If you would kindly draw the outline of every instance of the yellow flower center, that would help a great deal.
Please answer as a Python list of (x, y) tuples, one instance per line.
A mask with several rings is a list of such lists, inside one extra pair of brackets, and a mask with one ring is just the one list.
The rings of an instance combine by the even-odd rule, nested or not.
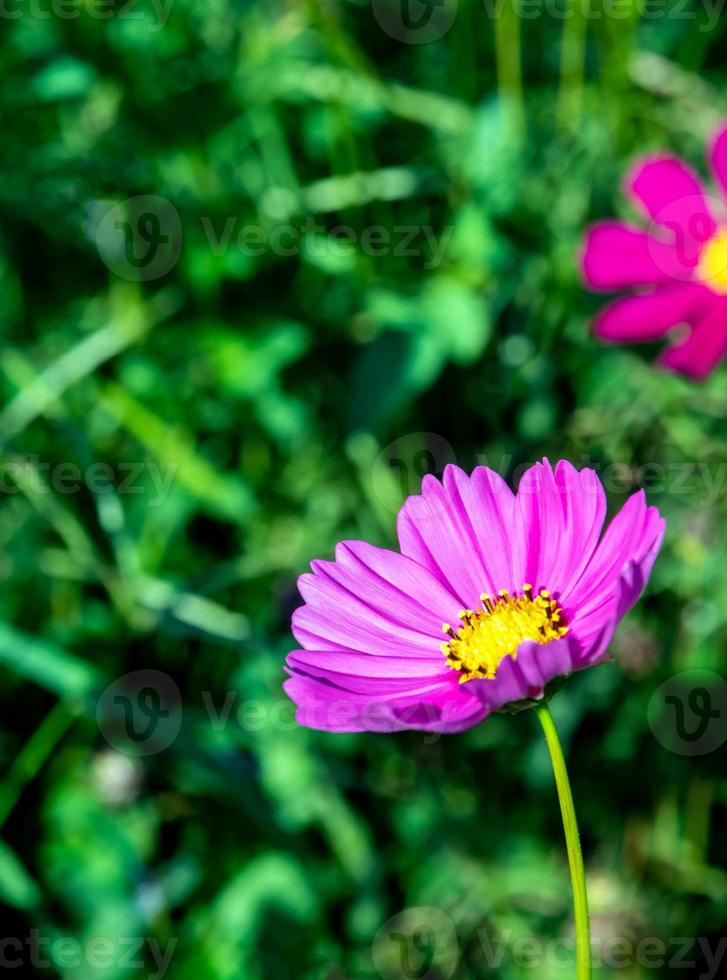
[(521, 595), (511, 595), (504, 589), (494, 598), (486, 594), (481, 595), (482, 609), (459, 612), (460, 626), (454, 628), (446, 623), (442, 629), (451, 638), (440, 646), (449, 666), (460, 672), (460, 684), (475, 678), (493, 678), (501, 661), (506, 656), (515, 657), (520, 644), (527, 640), (546, 644), (567, 634), (569, 629), (562, 621), (562, 611), (557, 601), (544, 589), (535, 597), (531, 585), (525, 584)]
[(722, 228), (707, 241), (701, 253), (697, 269), (697, 276), (707, 285), (717, 293), (727, 294), (727, 228)]

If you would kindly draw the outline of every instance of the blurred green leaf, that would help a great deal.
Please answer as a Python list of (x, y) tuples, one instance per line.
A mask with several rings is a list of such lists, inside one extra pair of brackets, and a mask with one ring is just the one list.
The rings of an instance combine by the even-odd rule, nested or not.
[(40, 889), (13, 851), (2, 841), (0, 841), (0, 895), (5, 903), (15, 908), (30, 910), (39, 904), (41, 897)]

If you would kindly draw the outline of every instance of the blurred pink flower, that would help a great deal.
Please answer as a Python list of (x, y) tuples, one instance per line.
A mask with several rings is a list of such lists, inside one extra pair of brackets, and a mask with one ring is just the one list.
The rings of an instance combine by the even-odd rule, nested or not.
[(442, 483), (430, 475), (424, 478), (421, 495), (407, 498), (398, 516), (399, 553), (356, 541), (338, 544), (335, 561), (313, 561), (313, 573), (300, 576), (299, 589), (306, 603), (293, 614), (293, 632), (301, 648), (288, 654), (285, 690), (297, 706), (297, 720), (302, 725), (330, 731), (392, 731), (408, 729), (450, 733), (471, 727), (507, 704), (541, 698), (548, 682), (608, 660), (607, 647), (619, 622), (642, 592), (661, 544), (665, 523), (655, 508), (647, 506), (642, 490), (631, 497), (602, 534), (606, 512), (605, 492), (596, 473), (561, 460), (553, 470), (547, 459), (524, 472), (516, 495), (494, 471), (480, 466), (469, 476), (453, 464), (446, 468)]
[[(626, 192), (651, 221), (647, 230), (616, 220), (599, 222), (587, 231), (582, 258), (582, 271), (586, 284), (596, 291), (635, 290), (606, 306), (596, 318), (593, 329), (597, 337), (609, 342), (644, 342), (659, 339), (678, 328), (676, 339), (659, 358), (665, 367), (699, 380), (707, 377), (727, 351), (727, 208), (724, 200), (707, 193), (701, 181), (682, 160), (667, 154), (637, 162), (626, 181)], [(720, 129), (710, 146), (709, 161), (715, 178), (723, 194), (727, 198), (727, 126)]]

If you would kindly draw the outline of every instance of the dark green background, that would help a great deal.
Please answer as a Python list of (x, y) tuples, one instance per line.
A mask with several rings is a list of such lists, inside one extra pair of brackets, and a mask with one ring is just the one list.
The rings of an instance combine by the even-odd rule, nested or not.
[[(645, 598), (618, 631), (614, 664), (575, 678), (553, 704), (567, 746), (583, 835), (597, 938), (718, 937), (727, 916), (727, 782), (723, 750), (681, 757), (652, 734), (646, 708), (662, 682), (687, 669), (724, 670), (727, 577), (724, 573), (727, 390), (723, 368), (701, 387), (654, 369), (655, 349), (602, 349), (589, 335), (589, 320), (602, 301), (581, 289), (576, 259), (585, 226), (598, 217), (630, 214), (619, 184), (635, 154), (666, 147), (703, 169), (703, 142), (727, 110), (727, 27), (704, 4), (551, 6), (523, 20), (509, 2), (462, 0), (434, 10), (453, 23), (427, 44), (395, 31), (397, 5), (386, 2), (175, 0), (163, 20), (146, 1), (132, 8), (63, 7), (7, 1), (2, 17), (0, 257), (2, 499), (0, 503), (0, 658), (2, 678), (0, 896), (6, 906), (1, 935), (26, 942), (35, 928), (56, 952), (57, 967), (33, 967), (26, 945), (17, 975), (107, 980), (155, 975), (149, 941), (145, 967), (128, 966), (130, 937), (176, 943), (166, 976), (178, 980), (374, 980), (372, 945), (384, 980), (423, 975), (421, 963), (407, 972), (390, 934), (409, 930), (411, 917), (380, 928), (404, 909), (433, 906), (449, 917), (462, 951), (455, 977), (573, 977), (573, 966), (524, 967), (511, 949), (521, 937), (568, 937), (571, 918), (567, 867), (547, 757), (534, 715), (498, 716), (464, 735), (433, 740), (419, 734), (332, 736), (293, 728), (281, 688), (297, 574), (347, 536), (393, 545), (396, 507), (428, 468), (485, 461), (510, 478), (543, 454), (598, 466), (615, 510), (641, 484), (668, 519), (667, 539)], [(164, 197), (182, 232), (180, 260), (162, 274), (124, 277), (124, 254), (102, 262), (104, 216), (115, 203), (121, 224), (147, 217), (125, 201), (147, 194)], [(134, 678), (98, 695), (123, 674), (150, 668), (172, 678), (170, 715), (142, 756), (111, 718), (113, 697), (143, 695)], [(265, 237), (312, 216), (322, 229), (291, 256), (239, 248), (237, 231), (253, 225)], [(106, 967), (60, 962), (59, 937), (112, 940), (118, 946)], [(426, 228), (447, 243), (443, 256), (395, 254), (396, 226)], [(633, 966), (601, 975), (693, 977), (703, 969)], [(366, 254), (361, 235), (374, 226), (394, 235), (385, 255)], [(507, 940), (502, 964), (486, 965), (482, 935)], [(230, 220), (236, 231), (220, 254), (204, 231)], [(436, 435), (444, 456), (422, 457), (420, 432)], [(356, 243), (344, 248), (325, 234), (343, 225)], [(111, 467), (112, 483), (95, 484), (98, 462)], [(445, 950), (428, 979), (449, 976)]]

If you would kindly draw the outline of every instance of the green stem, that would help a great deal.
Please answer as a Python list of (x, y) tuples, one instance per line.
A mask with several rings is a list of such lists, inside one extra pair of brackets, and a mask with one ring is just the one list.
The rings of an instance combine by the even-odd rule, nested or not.
[(537, 706), (536, 711), (544, 732), (550, 755), (556, 783), (563, 822), (572, 884), (575, 919), (577, 980), (591, 980), (591, 953), (589, 916), (585, 872), (574, 804), (565, 760), (555, 724), (547, 702)]

